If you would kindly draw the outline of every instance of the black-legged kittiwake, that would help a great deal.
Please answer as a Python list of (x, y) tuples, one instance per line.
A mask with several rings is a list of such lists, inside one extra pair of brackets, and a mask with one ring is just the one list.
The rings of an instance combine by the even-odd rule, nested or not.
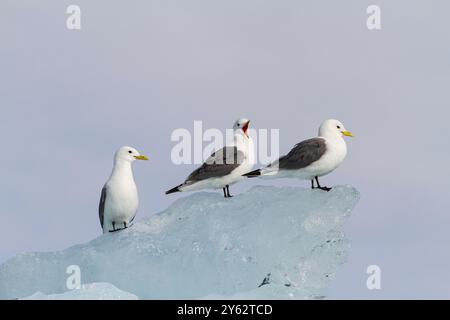
[(299, 143), (286, 155), (281, 157), (267, 167), (250, 172), (243, 175), (248, 177), (275, 178), (296, 178), (304, 180), (310, 180), (312, 189), (315, 189), (314, 180), (315, 180), (319, 189), (327, 191), (331, 190), (331, 188), (320, 186), (318, 178), (327, 174), (333, 171), (342, 163), (346, 156), (347, 152), (347, 148), (344, 136), (353, 136), (351, 132), (347, 131), (341, 121), (330, 119), (323, 122), (319, 129), (319, 137), (306, 140)]
[(112, 232), (127, 228), (134, 219), (139, 205), (139, 200), (137, 188), (134, 180), (131, 163), (137, 160), (148, 160), (148, 157), (142, 155), (134, 148), (125, 146), (120, 148), (115, 154), (113, 170), (110, 177), (102, 189), (99, 207), (99, 213), (100, 223), (103, 229), (103, 233)]
[(178, 192), (192, 191), (204, 189), (223, 189), (224, 197), (232, 197), (229, 190), (229, 186), (239, 181), (244, 173), (248, 172), (253, 167), (254, 161), (254, 151), (253, 142), (248, 132), (250, 120), (245, 119), (241, 119), (236, 121), (233, 127), (234, 133), (234, 144), (230, 146), (226, 146), (215, 152), (207, 159), (203, 165), (191, 173), (183, 183), (172, 189), (167, 191), (166, 194)]

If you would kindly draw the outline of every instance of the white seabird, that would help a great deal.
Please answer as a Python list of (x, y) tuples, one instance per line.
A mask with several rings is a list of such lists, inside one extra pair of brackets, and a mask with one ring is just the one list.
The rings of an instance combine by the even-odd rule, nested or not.
[(204, 189), (223, 189), (224, 197), (232, 197), (229, 190), (229, 186), (239, 181), (244, 173), (248, 172), (253, 167), (254, 161), (254, 151), (253, 142), (248, 132), (250, 120), (245, 119), (241, 119), (236, 121), (233, 127), (234, 133), (234, 144), (230, 146), (226, 146), (215, 152), (207, 159), (203, 165), (191, 173), (183, 183), (167, 191), (166, 194), (178, 192), (193, 191)]
[(142, 155), (134, 148), (125, 146), (120, 148), (115, 154), (113, 170), (110, 177), (102, 189), (99, 207), (99, 213), (100, 223), (103, 229), (103, 233), (112, 232), (127, 228), (134, 219), (139, 205), (139, 200), (137, 188), (134, 180), (131, 163), (137, 160), (148, 160), (148, 157)]
[(331, 188), (320, 186), (318, 178), (328, 174), (334, 170), (342, 163), (346, 156), (347, 152), (346, 141), (342, 138), (345, 136), (353, 137), (352, 133), (346, 130), (344, 126), (340, 121), (334, 119), (330, 119), (323, 122), (319, 129), (319, 137), (306, 140), (299, 143), (286, 155), (281, 157), (267, 167), (250, 172), (243, 175), (250, 178), (254, 177), (269, 178), (297, 178), (303, 180), (310, 180), (312, 189), (315, 189), (314, 180), (315, 180), (319, 189), (327, 191), (331, 190)]

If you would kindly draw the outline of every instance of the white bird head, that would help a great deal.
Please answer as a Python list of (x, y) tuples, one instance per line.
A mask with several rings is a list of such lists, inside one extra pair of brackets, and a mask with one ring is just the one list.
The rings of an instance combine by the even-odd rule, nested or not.
[(238, 133), (244, 134), (248, 139), (249, 136), (248, 131), (250, 122), (251, 121), (245, 118), (243, 118), (236, 121), (233, 127), (235, 134)]
[(352, 133), (345, 128), (343, 124), (339, 121), (334, 119), (328, 119), (323, 122), (319, 129), (319, 136), (323, 137), (332, 138), (339, 138), (343, 136), (346, 136), (353, 137)]
[(125, 147), (121, 147), (116, 153), (115, 156), (115, 160), (116, 164), (119, 161), (123, 161), (131, 163), (135, 161), (136, 160), (148, 160), (147, 156), (142, 155), (134, 148), (127, 146), (123, 146)]

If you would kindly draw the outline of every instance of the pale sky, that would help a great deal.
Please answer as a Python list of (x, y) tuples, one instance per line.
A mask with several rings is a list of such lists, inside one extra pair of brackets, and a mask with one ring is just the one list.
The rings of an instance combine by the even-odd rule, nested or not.
[[(122, 145), (131, 145), (150, 156), (150, 163), (135, 163), (135, 177), (142, 197), (138, 220), (165, 209), (181, 195), (165, 196), (164, 191), (180, 182), (194, 166), (175, 166), (170, 160), (171, 134), (177, 128), (193, 129), (194, 120), (202, 120), (205, 127), (224, 130), (231, 127), (237, 118), (248, 117), (255, 128), (280, 129), (281, 153), (286, 152), (297, 142), (316, 135), (318, 127), (325, 118), (338, 118), (356, 135), (348, 144), (349, 153), (345, 162), (337, 171), (322, 179), (324, 185), (347, 184), (357, 187), (362, 197), (345, 229), (352, 246), (348, 263), (341, 268), (329, 291), (331, 298), (450, 298), (450, 253), (448, 249), (450, 153), (448, 147), (450, 62), (449, 21), (450, 3), (446, 1), (387, 1), (221, 0), (59, 1), (3, 0), (0, 4), (0, 130), (3, 153), (0, 169), (0, 214), (5, 225), (0, 234), (0, 263), (20, 252), (57, 250), (93, 239), (101, 233), (97, 213), (100, 191), (111, 170), (113, 152)], [(380, 265), (382, 272), (382, 290), (370, 292), (366, 287), (366, 267), (372, 264)], [(66, 7), (71, 4), (80, 5), (82, 12), (82, 30), (70, 31), (66, 28)], [(370, 32), (366, 27), (366, 9), (371, 3), (381, 6), (382, 30)], [(308, 182), (286, 180), (263, 182), (251, 180), (232, 187), (233, 193), (243, 192), (256, 184), (295, 185), (309, 187)]]

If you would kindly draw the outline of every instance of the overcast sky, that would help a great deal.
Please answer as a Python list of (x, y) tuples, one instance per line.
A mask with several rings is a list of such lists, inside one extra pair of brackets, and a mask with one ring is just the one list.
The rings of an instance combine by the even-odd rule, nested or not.
[[(97, 212), (100, 190), (110, 173), (113, 153), (121, 145), (131, 145), (150, 156), (150, 163), (135, 163), (135, 175), (141, 196), (140, 219), (163, 210), (179, 196), (165, 196), (163, 192), (181, 181), (194, 166), (175, 166), (170, 160), (171, 134), (177, 127), (192, 130), (194, 120), (202, 120), (205, 128), (229, 129), (237, 118), (248, 117), (255, 128), (280, 129), (281, 153), (286, 152), (297, 142), (316, 135), (319, 124), (326, 118), (339, 118), (356, 137), (348, 141), (349, 156), (340, 168), (321, 180), (324, 185), (351, 184), (363, 195), (346, 227), (346, 232), (352, 243), (349, 262), (341, 268), (328, 293), (334, 298), (450, 298), (449, 201), (450, 152), (448, 147), (450, 84), (450, 3), (446, 1), (385, 1), (345, 0), (340, 1), (270, 0), (161, 0), (121, 1), (1, 0), (0, 5), (0, 130), (2, 153), (0, 171), (0, 213), (3, 223), (0, 239), (0, 263), (22, 251), (45, 251), (61, 249), (93, 239), (100, 234)], [(382, 272), (382, 290), (370, 292), (366, 287), (366, 267), (372, 264), (380, 265)], [(66, 7), (77, 3), (82, 9), (82, 30), (69, 31), (66, 27)], [(366, 26), (366, 9), (371, 3), (381, 6), (382, 30), (370, 32)], [(242, 192), (256, 184), (253, 179), (232, 187), (234, 193)], [(308, 182), (279, 180), (269, 184), (309, 186)]]

